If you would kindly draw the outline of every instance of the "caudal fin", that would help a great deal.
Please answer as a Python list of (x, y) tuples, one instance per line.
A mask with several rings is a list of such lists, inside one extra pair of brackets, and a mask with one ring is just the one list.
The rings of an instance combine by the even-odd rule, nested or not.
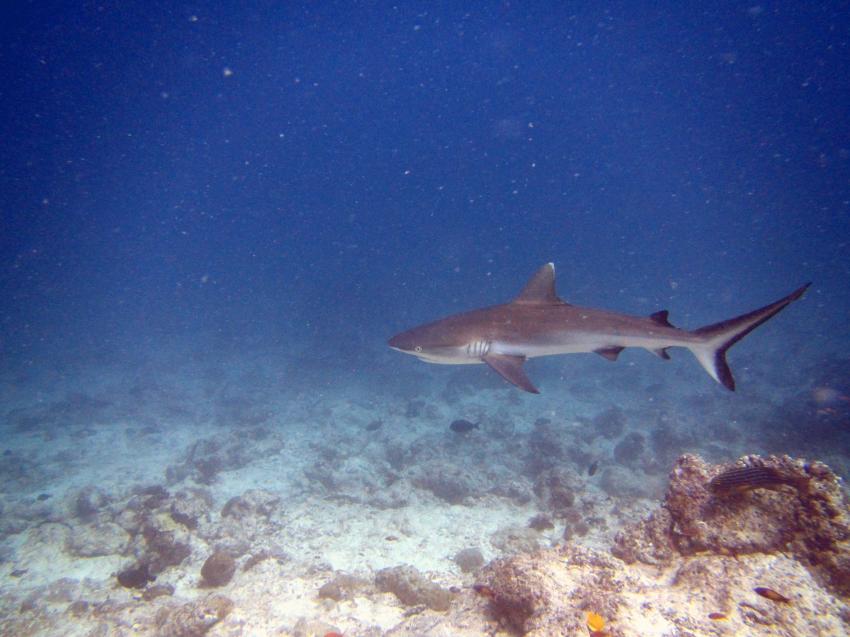
[(735, 381), (726, 359), (726, 353), (728, 349), (756, 328), (774, 316), (791, 303), (801, 298), (811, 283), (807, 283), (785, 297), (771, 304), (741, 316), (697, 329), (692, 333), (701, 337), (703, 341), (691, 345), (690, 349), (704, 369), (717, 381), (731, 391), (735, 391)]

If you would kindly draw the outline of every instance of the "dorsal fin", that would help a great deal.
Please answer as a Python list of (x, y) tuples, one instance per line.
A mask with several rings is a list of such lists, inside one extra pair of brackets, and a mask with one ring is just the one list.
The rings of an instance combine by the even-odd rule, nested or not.
[(650, 315), (650, 319), (654, 322), (660, 325), (667, 327), (675, 327), (669, 322), (668, 318), (669, 312), (666, 310), (660, 310)]
[(555, 284), (555, 275), (554, 264), (550, 262), (541, 267), (528, 282), (519, 295), (515, 298), (513, 302), (518, 304), (537, 305), (553, 305), (566, 304), (556, 295)]

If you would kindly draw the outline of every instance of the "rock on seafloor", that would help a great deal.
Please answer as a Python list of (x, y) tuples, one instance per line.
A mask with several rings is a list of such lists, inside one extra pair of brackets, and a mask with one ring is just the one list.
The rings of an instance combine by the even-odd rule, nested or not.
[(177, 606), (171, 606), (161, 609), (156, 617), (157, 637), (200, 637), (205, 634), (216, 624), (226, 617), (233, 607), (233, 602), (228, 598), (221, 595), (210, 595), (210, 596), (188, 603)]
[(223, 586), (230, 582), (236, 570), (236, 564), (234, 559), (228, 552), (219, 550), (215, 552), (207, 558), (202, 567), (201, 571), (201, 575), (205, 584), (216, 587)]

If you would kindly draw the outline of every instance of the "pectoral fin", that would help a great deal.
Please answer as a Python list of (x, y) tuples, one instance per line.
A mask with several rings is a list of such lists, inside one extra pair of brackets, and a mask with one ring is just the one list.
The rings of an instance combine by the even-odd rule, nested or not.
[(490, 354), (483, 357), (483, 361), (509, 382), (513, 384), (521, 389), (530, 393), (538, 394), (539, 390), (533, 385), (524, 372), (523, 368), (523, 364), (526, 360), (524, 356), (516, 356), (496, 354)]

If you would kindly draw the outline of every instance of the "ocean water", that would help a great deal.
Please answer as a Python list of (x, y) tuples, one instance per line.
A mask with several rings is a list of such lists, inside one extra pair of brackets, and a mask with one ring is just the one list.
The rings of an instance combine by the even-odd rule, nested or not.
[[(469, 586), (475, 574), (461, 571), (458, 550), (479, 550), (484, 561), (567, 540), (607, 548), (616, 532), (658, 504), (677, 456), (694, 452), (715, 463), (749, 454), (785, 454), (826, 462), (839, 476), (850, 476), (850, 27), (844, 3), (484, 3), (282, 2), (197, 4), (131, 1), (124, 3), (18, 3), (3, 9), (0, 46), (0, 575), (2, 634), (131, 634), (115, 613), (92, 612), (104, 599), (133, 599), (152, 617), (164, 602), (117, 583), (116, 575), (141, 564), (180, 601), (206, 595), (199, 571), (213, 550), (226, 550), (240, 566), (226, 591), (247, 623), (218, 624), (209, 634), (297, 634), (297, 621), (327, 621), (353, 634), (382, 634), (404, 619), (404, 608), (374, 596), (356, 608), (316, 604), (316, 588), (341, 571), (369, 580), (378, 569), (408, 564), (445, 586)], [(615, 364), (591, 353), (531, 360), (524, 367), (542, 394), (521, 393), (483, 365), (431, 366), (387, 347), (391, 335), (452, 313), (509, 301), (547, 261), (556, 265), (558, 294), (569, 303), (643, 316), (666, 308), (675, 326), (692, 329), (752, 311), (812, 281), (807, 294), (729, 350), (736, 393), (715, 384), (686, 349), (671, 349), (672, 361), (628, 349)], [(554, 505), (542, 485), (555, 474), (568, 486), (571, 514)], [(235, 530), (222, 508), (239, 501), (254, 517)], [(146, 528), (173, 534), (159, 554)], [(260, 553), (280, 571), (243, 568)], [(552, 528), (527, 531), (535, 515), (551, 517)], [(466, 434), (449, 428), (459, 418), (478, 426)], [(277, 606), (265, 604), (262, 590), (276, 590)]]

